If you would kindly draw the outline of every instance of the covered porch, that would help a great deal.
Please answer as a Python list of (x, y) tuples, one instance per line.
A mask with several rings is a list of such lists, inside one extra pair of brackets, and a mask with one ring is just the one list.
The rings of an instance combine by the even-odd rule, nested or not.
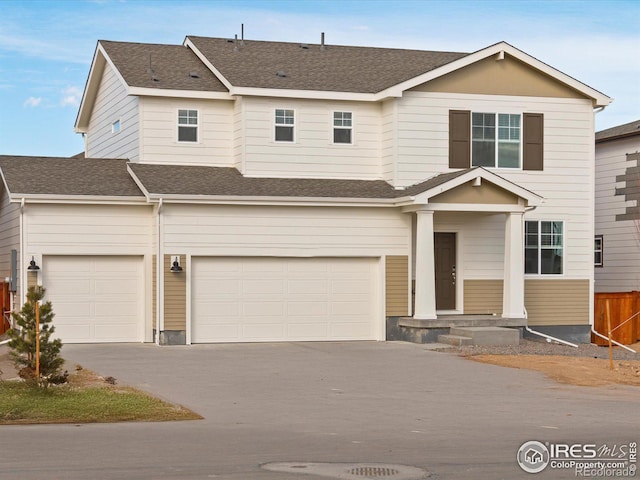
[(444, 181), (412, 198), (412, 204), (404, 206), (404, 211), (415, 216), (413, 224), (413, 253), (412, 270), (413, 288), (411, 317), (398, 318), (396, 328), (422, 331), (422, 337), (429, 329), (438, 334), (452, 327), (522, 327), (526, 325), (524, 266), (524, 214), (542, 203), (542, 197), (482, 168), (474, 168)]

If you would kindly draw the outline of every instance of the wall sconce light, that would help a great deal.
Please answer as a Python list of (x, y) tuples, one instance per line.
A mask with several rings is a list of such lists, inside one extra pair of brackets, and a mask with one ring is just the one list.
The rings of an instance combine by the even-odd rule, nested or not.
[(180, 258), (179, 256), (176, 256), (172, 257), (172, 263), (170, 269), (171, 273), (178, 273), (183, 271), (183, 269), (181, 265), (180, 264)]
[(33, 255), (32, 258), (30, 262), (29, 261), (29, 265), (27, 268), (28, 271), (35, 272), (39, 270), (40, 270), (40, 268), (37, 264)]

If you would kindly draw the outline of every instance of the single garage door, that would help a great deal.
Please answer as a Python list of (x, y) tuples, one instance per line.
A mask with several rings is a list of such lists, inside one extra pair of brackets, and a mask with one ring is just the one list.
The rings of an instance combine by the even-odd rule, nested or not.
[(55, 315), (53, 323), (55, 330), (54, 336), (59, 338), (65, 343), (134, 342), (143, 340), (144, 316), (144, 299), (143, 264), (142, 257), (116, 256), (46, 256), (43, 262), (43, 285), (46, 289), (46, 299), (51, 301)]
[(376, 259), (364, 258), (207, 258), (192, 259), (192, 343), (223, 342), (367, 340), (377, 339), (379, 288)]

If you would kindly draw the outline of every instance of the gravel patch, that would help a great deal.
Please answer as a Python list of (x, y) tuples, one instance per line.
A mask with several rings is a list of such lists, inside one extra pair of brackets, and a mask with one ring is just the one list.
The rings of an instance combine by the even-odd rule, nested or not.
[[(440, 352), (453, 353), (462, 356), (487, 355), (554, 355), (578, 357), (586, 357), (608, 359), (609, 355), (608, 347), (603, 347), (593, 344), (581, 344), (576, 348), (553, 342), (548, 342), (544, 340), (520, 339), (520, 344), (516, 346), (459, 346), (446, 347), (434, 350)], [(634, 354), (626, 350), (619, 347), (614, 347), (613, 352), (613, 358), (617, 360), (640, 360), (640, 354)], [(640, 350), (640, 344), (636, 344), (629, 347), (637, 351)]]

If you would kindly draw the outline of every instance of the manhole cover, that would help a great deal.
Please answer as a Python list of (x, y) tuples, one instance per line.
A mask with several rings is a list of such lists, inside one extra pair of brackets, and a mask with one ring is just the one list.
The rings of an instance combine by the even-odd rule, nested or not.
[(352, 475), (361, 476), (372, 478), (379, 478), (395, 476), (400, 472), (393, 468), (386, 467), (370, 466), (360, 466), (362, 467), (357, 467), (350, 470), (349, 471)]
[(275, 462), (262, 465), (262, 468), (271, 471), (295, 474), (299, 475), (304, 474), (313, 475), (342, 480), (420, 480), (428, 477), (430, 473), (420, 468), (411, 466), (390, 464), (364, 463), (318, 463), (296, 462)]

